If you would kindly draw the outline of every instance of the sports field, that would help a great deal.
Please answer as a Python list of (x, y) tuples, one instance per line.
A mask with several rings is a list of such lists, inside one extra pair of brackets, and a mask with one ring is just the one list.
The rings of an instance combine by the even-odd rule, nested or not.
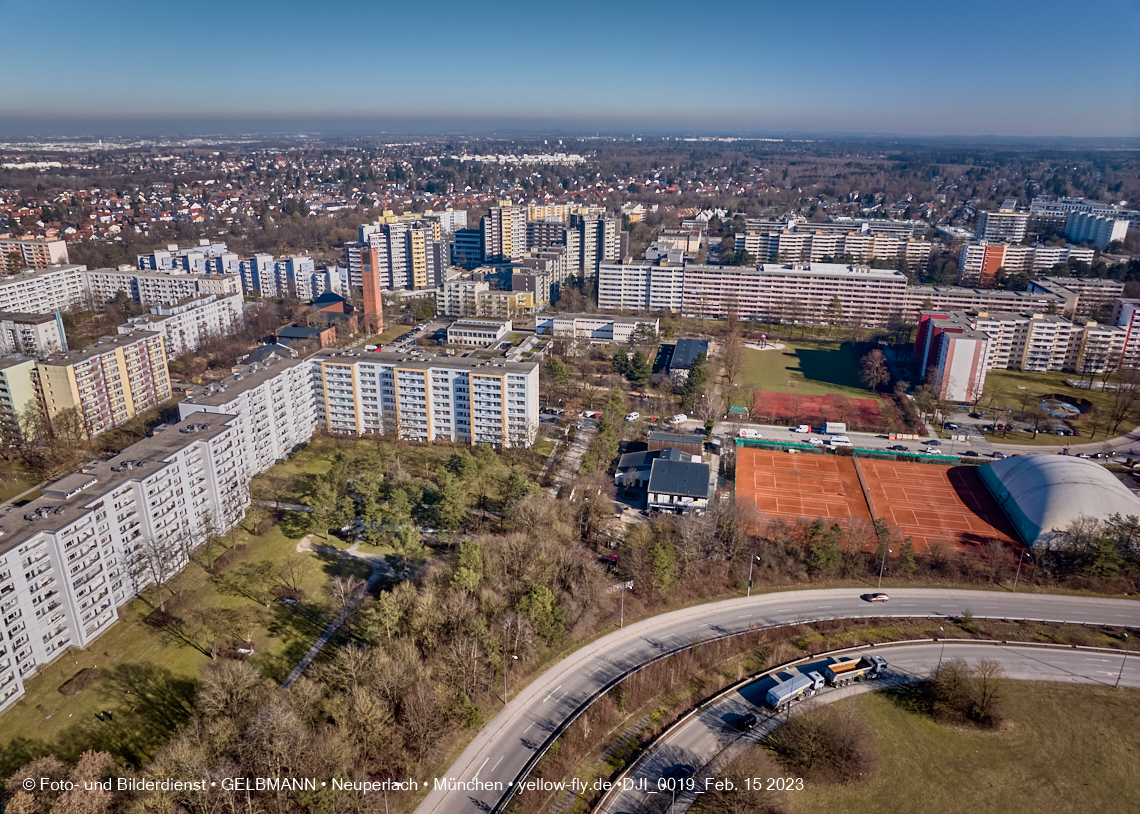
[(861, 380), (861, 360), (851, 346), (838, 343), (800, 344), (785, 341), (783, 349), (761, 350), (746, 348), (739, 388), (778, 393), (796, 393), (806, 396), (823, 396), (835, 394), (851, 397), (877, 399), (875, 395), (864, 387)]
[(752, 502), (761, 514), (792, 519), (821, 517), (831, 521), (858, 519), (870, 522), (873, 515), (913, 540), (916, 553), (925, 553), (935, 542), (945, 542), (964, 550), (995, 541), (1017, 547), (1014, 531), (972, 467), (950, 467), (932, 464), (858, 459), (868, 493), (862, 491), (854, 459), (829, 454), (793, 453), (750, 447), (737, 448), (736, 496)]

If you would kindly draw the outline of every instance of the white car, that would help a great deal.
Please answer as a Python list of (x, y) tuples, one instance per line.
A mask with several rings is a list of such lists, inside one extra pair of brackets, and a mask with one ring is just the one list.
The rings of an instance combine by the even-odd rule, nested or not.
[(752, 439), (760, 439), (764, 436), (757, 430), (749, 429), (745, 428), (740, 430), (738, 434), (739, 438)]
[(825, 443), (823, 439), (813, 437), (809, 439), (809, 443), (814, 446), (821, 446)]
[(632, 422), (637, 420), (640, 418), (640, 414), (637, 412), (631, 412), (624, 417), (627, 422)]
[(811, 429), (810, 425), (800, 425), (792, 430), (792, 431), (796, 433), (810, 433)]
[(685, 414), (675, 414), (669, 421), (669, 423), (674, 424), (679, 424), (683, 423), (688, 420), (688, 416)]

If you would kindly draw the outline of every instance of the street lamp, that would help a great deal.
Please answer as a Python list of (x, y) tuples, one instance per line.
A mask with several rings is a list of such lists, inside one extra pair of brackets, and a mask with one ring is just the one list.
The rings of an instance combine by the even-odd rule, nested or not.
[(624, 628), (624, 594), (627, 587), (632, 591), (633, 580), (621, 582), (621, 611), (620, 615), (619, 628)]
[(750, 592), (752, 585), (752, 573), (754, 562), (760, 559), (758, 555), (750, 555), (750, 564), (748, 580), (747, 591), (746, 596), (750, 596)]
[(884, 552), (882, 560), (878, 583), (877, 590), (881, 587), (881, 583), (883, 574), (885, 567), (885, 560), (888, 553), (894, 553), (890, 548), (884, 548)]
[[(509, 671), (509, 666), (510, 662), (506, 661), (504, 665), (504, 705), (508, 702), (507, 676)], [(510, 658), (514, 660), (518, 660), (519, 656), (511, 654)]]
[[(1122, 661), (1121, 667), (1116, 681), (1114, 687), (1118, 688), (1122, 676), (1123, 670), (1127, 660), (1129, 653), (1127, 649), (1127, 642), (1125, 642), (1126, 648)], [(1126, 632), (1123, 634), (1125, 639), (1129, 638)]]
[(1019, 559), (1018, 567), (1015, 576), (1015, 582), (1013, 588), (1013, 592), (1016, 592), (1016, 589), (1018, 582), (1020, 570), (1023, 560), (1027, 552), (1023, 550)]

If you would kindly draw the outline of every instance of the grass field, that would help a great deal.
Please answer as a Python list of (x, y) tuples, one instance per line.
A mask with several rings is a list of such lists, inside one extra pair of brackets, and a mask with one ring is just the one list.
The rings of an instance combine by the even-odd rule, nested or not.
[[(1113, 397), (1112, 392), (1081, 390), (1069, 386), (1065, 380), (1079, 376), (1071, 372), (1027, 373), (1019, 371), (994, 370), (987, 373), (985, 389), (995, 394), (993, 407), (1019, 411), (1028, 394), (1033, 396), (1029, 406), (1037, 405), (1040, 396), (1057, 395), (1083, 407), (1082, 402), (1089, 402), (1103, 414), (1107, 412)], [(1086, 411), (1080, 418), (1070, 422), (1081, 434), (1080, 438), (1038, 434), (1038, 439), (1032, 439), (1032, 434), (1018, 432), (1002, 437), (1000, 433), (990, 438), (999, 442), (1050, 446), (1063, 446), (1068, 443), (1082, 444), (1101, 441), (1108, 438), (1106, 426), (1098, 429), (1095, 437), (1091, 437), (1091, 422)], [(1137, 422), (1126, 419), (1115, 434), (1123, 435), (1135, 428)], [(987, 406), (984, 400), (978, 409), (983, 409)]]
[[(84, 651), (72, 650), (28, 682), (26, 696), (0, 717), (0, 776), (5, 776), (33, 758), (49, 752), (74, 761), (85, 749), (102, 749), (133, 765), (149, 757), (190, 714), (197, 680), (212, 659), (190, 641), (171, 630), (157, 629), (143, 622), (153, 606), (140, 597), (121, 609), (120, 621)], [(194, 609), (212, 607), (248, 609), (255, 653), (249, 660), (269, 679), (279, 682), (297, 663), (327, 624), (325, 588), (334, 576), (368, 576), (367, 564), (315, 552), (300, 554), (303, 562), (299, 587), (306, 593), (304, 601), (293, 607), (274, 603), (268, 608), (246, 597), (233, 577), (246, 565), (266, 561), (277, 563), (296, 553), (297, 539), (286, 536), (278, 525), (260, 538), (240, 529), (234, 540), (247, 546), (245, 556), (228, 567), (221, 578), (209, 575), (199, 564), (193, 562), (167, 585), (169, 591), (182, 597), (168, 600), (168, 610), (184, 620)], [(64, 696), (58, 688), (82, 670), (94, 666), (101, 672), (97, 681), (74, 697)], [(95, 714), (106, 709), (114, 713), (111, 721), (99, 721)]]
[(806, 814), (873, 812), (881, 814), (1001, 812), (1005, 814), (1079, 814), (1135, 811), (1140, 795), (1140, 776), (1136, 771), (1140, 743), (1140, 690), (1011, 681), (1004, 683), (1004, 706), (1010, 725), (996, 733), (944, 726), (925, 716), (906, 711), (880, 693), (866, 693), (836, 705), (841, 710), (852, 710), (872, 728), (881, 763), (869, 779), (848, 785), (816, 785), (789, 795), (794, 810)]
[(745, 349), (745, 359), (734, 403), (745, 406), (748, 390), (809, 395), (837, 394), (857, 398), (877, 398), (875, 394), (865, 388), (860, 381), (861, 361), (855, 353), (837, 343), (802, 343), (786, 342), (783, 350), (765, 350)]

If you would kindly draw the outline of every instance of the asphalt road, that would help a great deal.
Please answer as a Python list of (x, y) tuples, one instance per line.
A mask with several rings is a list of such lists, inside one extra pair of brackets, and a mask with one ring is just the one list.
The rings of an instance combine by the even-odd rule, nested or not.
[[(681, 610), (647, 619), (614, 632), (568, 656), (515, 695), (505, 709), (485, 726), (444, 776), (448, 780), (492, 786), (480, 788), (468, 785), (457, 790), (433, 790), (417, 809), (417, 814), (453, 814), (491, 810), (504, 794), (513, 792), (512, 782), (548, 737), (583, 701), (625, 671), (657, 655), (699, 640), (747, 630), (751, 625), (762, 626), (828, 618), (872, 616), (956, 616), (969, 609), (976, 617), (1013, 618), (1140, 626), (1140, 603), (1125, 600), (954, 590), (894, 589), (890, 603), (869, 604), (861, 599), (859, 589), (834, 589), (761, 594)], [(430, 786), (437, 779), (424, 778)]]
[[(687, 810), (704, 790), (706, 778), (711, 778), (748, 746), (759, 741), (787, 719), (786, 713), (773, 713), (763, 703), (768, 690), (777, 683), (774, 678), (762, 678), (728, 694), (707, 709), (687, 720), (654, 746), (653, 751), (628, 776), (633, 787), (615, 791), (599, 810), (605, 814), (648, 814), (661, 811), (667, 803), (677, 812)], [(984, 658), (1000, 661), (1007, 678), (1114, 686), (1119, 675), (1121, 686), (1140, 687), (1140, 654), (1116, 655), (1109, 653), (1020, 646), (949, 643), (908, 645), (875, 649), (875, 654), (888, 660), (889, 668), (884, 679), (821, 692), (811, 703), (831, 703), (860, 693), (929, 676), (941, 659), (962, 658), (972, 663)], [(666, 771), (679, 764), (698, 768), (691, 788), (682, 788), (674, 802), (670, 783), (658, 784)], [(756, 727), (743, 735), (735, 730), (734, 722), (752, 713), (760, 720)], [(819, 671), (832, 659), (825, 658), (798, 666), (796, 672)]]

